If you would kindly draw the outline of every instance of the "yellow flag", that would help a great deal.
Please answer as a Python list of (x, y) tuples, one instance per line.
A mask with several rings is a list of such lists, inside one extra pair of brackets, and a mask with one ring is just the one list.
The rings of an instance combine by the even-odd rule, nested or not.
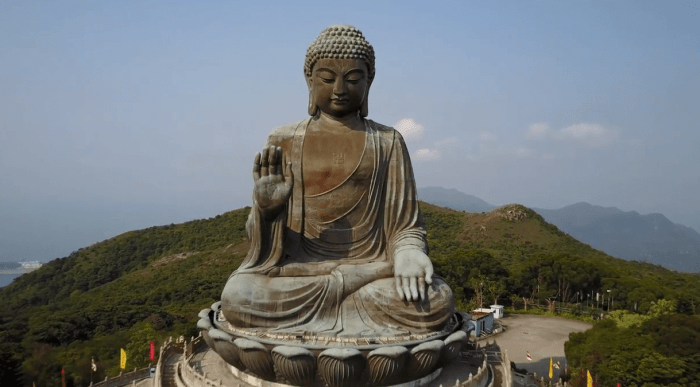
[(124, 349), (122, 347), (121, 352), (120, 363), (120, 367), (121, 369), (125, 369), (126, 367), (126, 353)]
[(549, 379), (552, 379), (553, 377), (553, 361), (551, 357), (550, 357), (549, 374)]
[(587, 371), (587, 387), (593, 387), (593, 379), (590, 373), (590, 371)]

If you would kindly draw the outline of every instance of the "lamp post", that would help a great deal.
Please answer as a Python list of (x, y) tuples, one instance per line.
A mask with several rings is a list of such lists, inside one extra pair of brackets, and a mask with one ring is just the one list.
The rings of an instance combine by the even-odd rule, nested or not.
[(607, 293), (609, 293), (608, 298), (608, 312), (610, 312), (610, 304), (611, 294), (611, 290), (609, 289), (607, 289)]
[(582, 307), (581, 302), (582, 304), (582, 294), (579, 290), (577, 293), (577, 306), (576, 310), (580, 312), (580, 311)]

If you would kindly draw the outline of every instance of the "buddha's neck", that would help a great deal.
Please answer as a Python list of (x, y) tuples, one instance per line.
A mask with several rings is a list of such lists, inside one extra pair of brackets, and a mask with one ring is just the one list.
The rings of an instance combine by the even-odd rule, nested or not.
[(335, 117), (325, 113), (321, 112), (316, 120), (318, 130), (329, 131), (327, 132), (343, 133), (355, 130), (362, 130), (364, 127), (363, 119), (359, 115), (355, 113), (342, 117)]

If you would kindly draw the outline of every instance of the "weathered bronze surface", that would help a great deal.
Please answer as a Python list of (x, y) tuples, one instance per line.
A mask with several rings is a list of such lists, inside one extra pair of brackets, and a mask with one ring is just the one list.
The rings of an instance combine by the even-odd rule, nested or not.
[(367, 343), (402, 337), (408, 341), (443, 330), (455, 311), (452, 292), (443, 280), (433, 275), (433, 266), (427, 254), (426, 233), (416, 197), (416, 189), (410, 158), (403, 139), (396, 130), (367, 119), (369, 90), (375, 74), (373, 49), (358, 30), (349, 26), (337, 25), (326, 28), (307, 51), (305, 74), (309, 90), (309, 119), (274, 129), (263, 150), (255, 156), (253, 164), (254, 191), (253, 205), (246, 227), (252, 246), (243, 263), (230, 277), (222, 293), (221, 309), (223, 316), (234, 332), (249, 331), (253, 335), (262, 336), (364, 339)]

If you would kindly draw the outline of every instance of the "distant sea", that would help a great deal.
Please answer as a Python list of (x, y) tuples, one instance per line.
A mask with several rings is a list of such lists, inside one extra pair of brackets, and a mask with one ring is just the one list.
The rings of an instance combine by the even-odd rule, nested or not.
[(10, 284), (13, 280), (13, 279), (17, 277), (22, 274), (0, 274), (0, 287), (3, 287)]

